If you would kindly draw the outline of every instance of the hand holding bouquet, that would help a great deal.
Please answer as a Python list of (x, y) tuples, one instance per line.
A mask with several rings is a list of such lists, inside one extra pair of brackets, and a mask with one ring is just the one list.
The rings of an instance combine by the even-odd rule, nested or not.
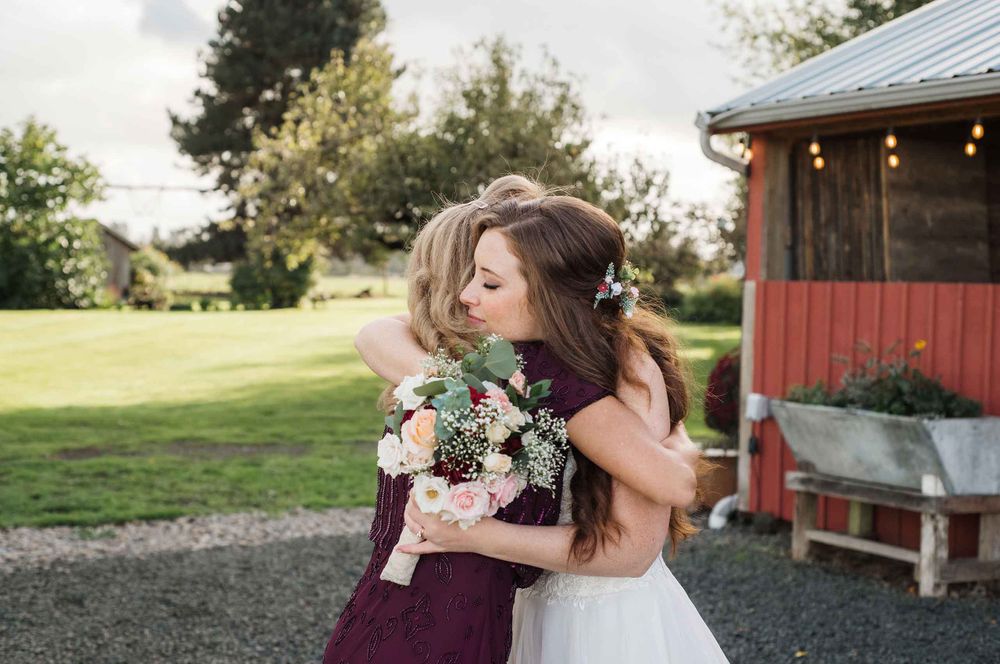
[[(549, 394), (550, 380), (543, 380), (527, 386), (523, 372), (523, 361), (509, 342), (493, 334), (480, 340), (475, 350), (456, 361), (440, 350), (425, 362), (423, 373), (405, 378), (394, 392), (397, 402), (396, 410), (385, 419), (390, 430), (378, 444), (378, 465), (392, 478), (404, 473), (413, 476), (414, 499), (422, 512), (436, 515), (465, 529), (509, 504), (529, 485), (552, 490), (568, 445), (565, 422), (537, 404)], [(379, 578), (408, 586), (419, 557), (394, 550)], [(404, 527), (398, 544), (410, 544), (420, 541), (420, 536)]]

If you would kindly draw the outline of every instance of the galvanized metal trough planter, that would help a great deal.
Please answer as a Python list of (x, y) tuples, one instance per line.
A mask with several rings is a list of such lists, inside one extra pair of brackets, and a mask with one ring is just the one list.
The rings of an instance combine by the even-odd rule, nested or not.
[(1000, 417), (932, 419), (891, 415), (876, 412), (771, 400), (770, 407), (796, 459), (799, 470), (921, 491), (925, 474), (939, 477), (947, 495), (1000, 495)]

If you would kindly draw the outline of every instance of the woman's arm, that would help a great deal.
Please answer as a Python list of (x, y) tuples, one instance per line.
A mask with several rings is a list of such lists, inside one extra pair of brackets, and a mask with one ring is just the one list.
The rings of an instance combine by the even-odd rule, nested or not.
[(682, 452), (661, 445), (646, 428), (640, 418), (615, 398), (608, 396), (582, 409), (567, 422), (567, 431), (575, 447), (591, 460), (618, 480), (659, 505), (686, 508), (695, 500), (696, 478), (694, 469)]
[(363, 326), (354, 339), (355, 347), (365, 363), (376, 375), (397, 386), (404, 377), (421, 373), (421, 363), (428, 355), (427, 351), (421, 347), (412, 334), (409, 326), (410, 318), (408, 313), (395, 316), (377, 319)]

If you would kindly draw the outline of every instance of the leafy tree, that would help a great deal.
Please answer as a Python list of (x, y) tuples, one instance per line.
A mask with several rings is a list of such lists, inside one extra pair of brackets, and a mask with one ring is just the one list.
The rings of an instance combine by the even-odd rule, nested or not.
[[(441, 91), (430, 112), (421, 116), (414, 100), (400, 107), (391, 96), (394, 72), (390, 50), (366, 41), (358, 44), (350, 63), (337, 53), (327, 66), (315, 72), (309, 84), (291, 106), (281, 127), (271, 137), (258, 132), (244, 195), (257, 209), (250, 233), (261, 248), (273, 243), (290, 258), (291, 264), (324, 248), (339, 254), (359, 254), (376, 263), (389, 251), (403, 248), (444, 199), (464, 200), (477, 194), (491, 180), (505, 172), (526, 172), (548, 183), (568, 185), (568, 191), (600, 205), (631, 228), (650, 228), (661, 220), (667, 177), (636, 162), (627, 170), (601, 169), (586, 151), (590, 144), (588, 119), (571, 78), (564, 74), (555, 60), (548, 57), (539, 73), (524, 68), (519, 50), (500, 39), (482, 41), (460, 56), (462, 64), (443, 72)], [(662, 238), (666, 232), (666, 226), (656, 232)]]
[(97, 168), (85, 159), (69, 157), (67, 147), (59, 143), (53, 129), (30, 118), (22, 126), (19, 134), (8, 128), (0, 130), (0, 308), (81, 308), (93, 306), (99, 302), (106, 279), (106, 256), (99, 225), (95, 221), (79, 219), (73, 214), (75, 209), (101, 197), (102, 183)]
[[(203, 59), (203, 84), (194, 94), (195, 114), (187, 119), (171, 111), (172, 135), (181, 152), (190, 156), (201, 173), (215, 175), (218, 189), (230, 195), (236, 217), (241, 217), (247, 212), (238, 194), (238, 185), (252, 145), (254, 131), (266, 133), (279, 125), (291, 99), (302, 83), (308, 81), (313, 69), (326, 63), (333, 48), (349, 55), (360, 38), (377, 34), (384, 28), (385, 16), (379, 0), (301, 0), (291, 3), (280, 0), (229, 0), (218, 16), (218, 31)], [(242, 256), (245, 234), (230, 222), (210, 225), (195, 238), (194, 254), (232, 260), (234, 246)], [(219, 242), (209, 241), (221, 235)]]
[(260, 131), (255, 134), (255, 147), (241, 192), (252, 212), (246, 224), (255, 253), (277, 247), (292, 269), (315, 254), (321, 245), (341, 253), (350, 250), (373, 260), (382, 246), (392, 247), (401, 222), (394, 216), (375, 214), (372, 202), (378, 199), (380, 182), (371, 176), (381, 170), (374, 165), (399, 152), (400, 146), (391, 145), (400, 128), (413, 115), (395, 110), (392, 96), (393, 72), (391, 54), (386, 47), (364, 40), (357, 44), (349, 63), (344, 53), (336, 50), (327, 66), (314, 70), (301, 95), (292, 103), (280, 127), (270, 135)]
[(721, 6), (727, 29), (731, 36), (730, 51), (741, 64), (746, 82), (755, 83), (765, 80), (827, 50), (926, 4), (932, 0), (839, 0), (820, 2), (805, 0), (787, 0), (782, 3), (747, 2), (734, 0), (723, 0)]

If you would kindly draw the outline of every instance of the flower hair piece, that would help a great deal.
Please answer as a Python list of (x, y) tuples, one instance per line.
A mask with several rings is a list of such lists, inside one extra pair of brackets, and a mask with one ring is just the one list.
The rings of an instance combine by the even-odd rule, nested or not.
[(634, 308), (639, 298), (639, 291), (633, 284), (637, 276), (637, 270), (627, 259), (617, 273), (619, 281), (615, 280), (615, 267), (613, 262), (609, 264), (606, 274), (602, 282), (598, 285), (594, 303), (595, 310), (601, 300), (619, 298), (619, 304), (626, 317), (631, 318), (634, 312)]

